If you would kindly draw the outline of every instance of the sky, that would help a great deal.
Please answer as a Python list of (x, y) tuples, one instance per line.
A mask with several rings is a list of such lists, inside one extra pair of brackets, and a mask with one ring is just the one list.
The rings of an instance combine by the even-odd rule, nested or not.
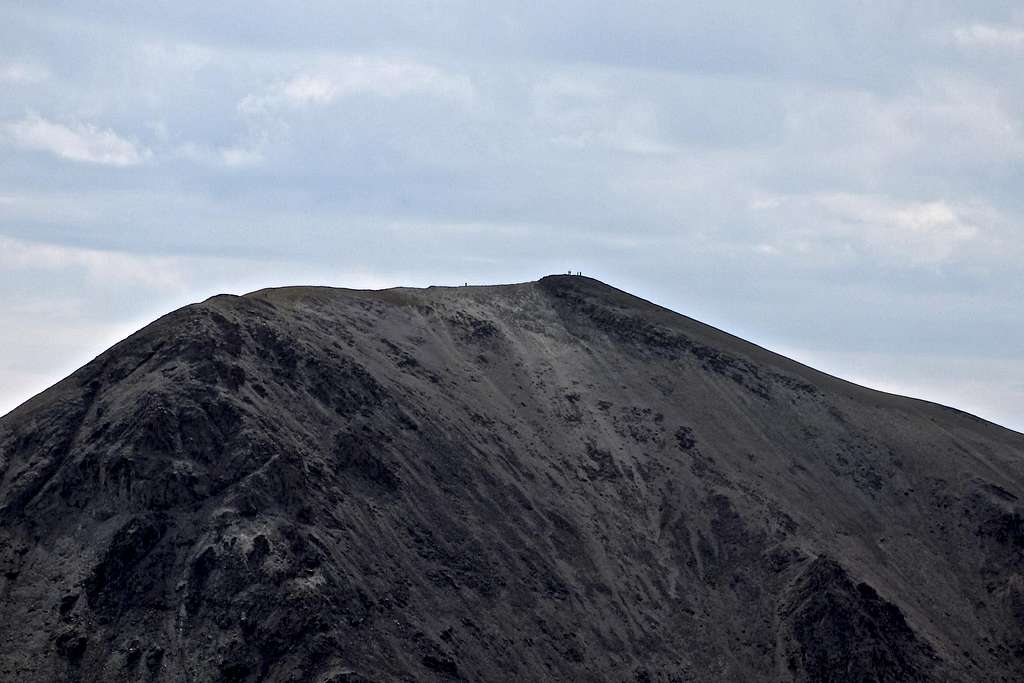
[(720, 2), (486, 1), (265, 2), (254, 0), (0, 2), (0, 414), (5, 413), (166, 311), (211, 295), (292, 283), (368, 288), (518, 282), (575, 269), (836, 375), (879, 389), (938, 401), (1024, 432), (1024, 5), (997, 1)]

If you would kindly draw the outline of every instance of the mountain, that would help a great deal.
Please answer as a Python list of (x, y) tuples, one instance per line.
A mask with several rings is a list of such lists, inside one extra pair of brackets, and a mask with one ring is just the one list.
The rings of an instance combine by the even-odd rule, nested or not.
[(827, 375), (587, 277), (553, 276), (518, 285), (366, 291), (308, 287), (261, 290), (245, 296), (218, 296), (164, 316), (0, 420), (0, 679), (7, 681), (568, 681), (1010, 681), (1024, 678), (1024, 436), (950, 408), (870, 390)]

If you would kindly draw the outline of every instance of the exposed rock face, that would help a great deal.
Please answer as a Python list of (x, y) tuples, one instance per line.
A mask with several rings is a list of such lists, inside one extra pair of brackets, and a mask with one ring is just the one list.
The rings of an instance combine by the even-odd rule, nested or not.
[(215, 298), (167, 315), (0, 420), (0, 680), (25, 681), (380, 681), (401, 680), (830, 681), (1007, 681), (1024, 679), (1024, 436), (937, 405), (874, 392), (830, 377), (587, 278), (559, 276), (512, 286), (367, 292), (299, 287)]

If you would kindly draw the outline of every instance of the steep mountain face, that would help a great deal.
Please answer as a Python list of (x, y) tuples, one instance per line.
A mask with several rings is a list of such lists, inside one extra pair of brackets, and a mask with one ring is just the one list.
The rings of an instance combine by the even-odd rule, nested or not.
[(523, 285), (362, 291), (294, 287), (211, 299), (165, 316), (0, 420), (0, 679), (14, 681), (390, 681), (394, 680), (835, 681), (1010, 681), (1024, 678), (1024, 436), (950, 409), (850, 385), (585, 277), (556, 276)]

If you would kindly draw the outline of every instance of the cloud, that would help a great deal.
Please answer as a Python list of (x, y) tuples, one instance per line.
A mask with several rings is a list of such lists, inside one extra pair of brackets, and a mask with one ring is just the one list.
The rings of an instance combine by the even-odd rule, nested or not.
[(148, 150), (139, 148), (133, 143), (109, 129), (100, 129), (88, 124), (77, 123), (70, 126), (53, 122), (36, 115), (31, 115), (21, 120), (4, 124), (2, 130), (13, 144), (28, 149), (35, 149), (47, 151), (61, 158), (82, 162), (123, 167), (137, 165), (143, 162), (150, 154)]
[(808, 257), (816, 256), (827, 262), (835, 263), (852, 258), (863, 258), (892, 265), (916, 266), (935, 265), (949, 261), (973, 244), (991, 238), (986, 233), (987, 225), (997, 222), (992, 210), (984, 207), (952, 203), (944, 200), (921, 201), (902, 201), (883, 196), (849, 193), (817, 193), (803, 196), (758, 196), (749, 204), (754, 212), (776, 214), (772, 238), (759, 245), (759, 250), (771, 254), (786, 253)]
[(941, 71), (919, 75), (911, 87), (892, 93), (876, 93), (857, 90), (799, 90), (785, 96), (787, 146), (781, 150), (776, 162), (795, 163), (791, 170), (808, 180), (814, 168), (820, 176), (831, 175), (835, 182), (848, 186), (862, 182), (876, 182), (884, 175), (887, 185), (904, 179), (915, 183), (919, 178), (953, 178), (960, 175), (964, 187), (979, 176), (979, 170), (1024, 159), (1024, 137), (1011, 90), (967, 75)]
[(83, 274), (90, 285), (133, 285), (155, 290), (170, 291), (181, 289), (185, 284), (184, 274), (177, 258), (171, 257), (140, 255), (123, 252), (83, 248), (23, 240), (0, 236), (0, 266), (5, 271), (42, 271), (57, 272), (66, 275), (72, 272)]
[[(864, 2), (754, 4), (729, 0), (709, 8), (669, 2), (644, 10), (625, 3), (568, 1), (553, 11), (534, 3), (449, 3), (445, 10), (394, 1), (334, 4), (313, 15), (269, 7), (254, 13), (233, 2), (117, 3), (68, 0), (55, 9), (29, 3), (0, 22), (0, 107), (0, 233), (37, 247), (0, 245), (29, 259), (0, 261), (3, 297), (14, 302), (44, 287), (56, 302), (75, 292), (87, 316), (154, 313), (179, 303), (181, 283), (197, 295), (278, 281), (352, 283), (357, 266), (394, 284), (529, 279), (546, 270), (582, 269), (733, 329), (798, 344), (821, 328), (821, 346), (850, 344), (915, 348), (955, 335), (965, 357), (992, 340), (1021, 337), (1020, 315), (989, 333), (1024, 294), (1024, 209), (1019, 190), (1024, 148), (1024, 70), (1011, 68), (1023, 52), (1024, 15), (982, 3), (919, 3), (909, 10)], [(88, 162), (127, 165), (113, 178)], [(72, 250), (56, 257), (44, 243)], [(15, 144), (46, 153), (12, 153)], [(954, 297), (970, 301), (951, 313)]]
[(17, 84), (33, 84), (43, 82), (49, 78), (49, 71), (45, 68), (39, 65), (24, 63), (13, 62), (11, 63), (0, 63), (0, 83)]
[(215, 63), (217, 56), (217, 52), (209, 47), (186, 42), (150, 41), (143, 44), (140, 50), (142, 60), (149, 66), (156, 69), (179, 69), (189, 71), (195, 71)]
[[(310, 103), (315, 104), (331, 102), (339, 96), (339, 85), (328, 76), (320, 75), (300, 75), (285, 83), (282, 88), (282, 93), (289, 102), (300, 105)], [(354, 92), (354, 87), (349, 89)]]
[(672, 155), (677, 149), (660, 139), (657, 107), (650, 102), (621, 95), (608, 85), (591, 79), (579, 76), (558, 75), (541, 81), (533, 89), (532, 94), (534, 118), (540, 127), (548, 132), (549, 138), (555, 145), (579, 149), (595, 147), (637, 155)]
[(361, 56), (330, 59), (327, 64), (313, 70), (301, 72), (271, 88), (268, 94), (246, 96), (239, 104), (239, 111), (251, 113), (282, 105), (300, 107), (330, 104), (341, 98), (359, 95), (368, 95), (386, 98), (396, 98), (413, 95), (430, 96), (470, 103), (475, 95), (473, 85), (467, 77), (450, 73), (437, 67), (410, 60)]
[(195, 162), (207, 165), (235, 168), (254, 166), (261, 164), (264, 160), (263, 152), (256, 146), (247, 146), (209, 147), (187, 142), (174, 150), (175, 156)]
[(1024, 50), (1024, 28), (1002, 25), (980, 24), (959, 27), (953, 30), (952, 37), (955, 43), (964, 47), (1009, 50)]

